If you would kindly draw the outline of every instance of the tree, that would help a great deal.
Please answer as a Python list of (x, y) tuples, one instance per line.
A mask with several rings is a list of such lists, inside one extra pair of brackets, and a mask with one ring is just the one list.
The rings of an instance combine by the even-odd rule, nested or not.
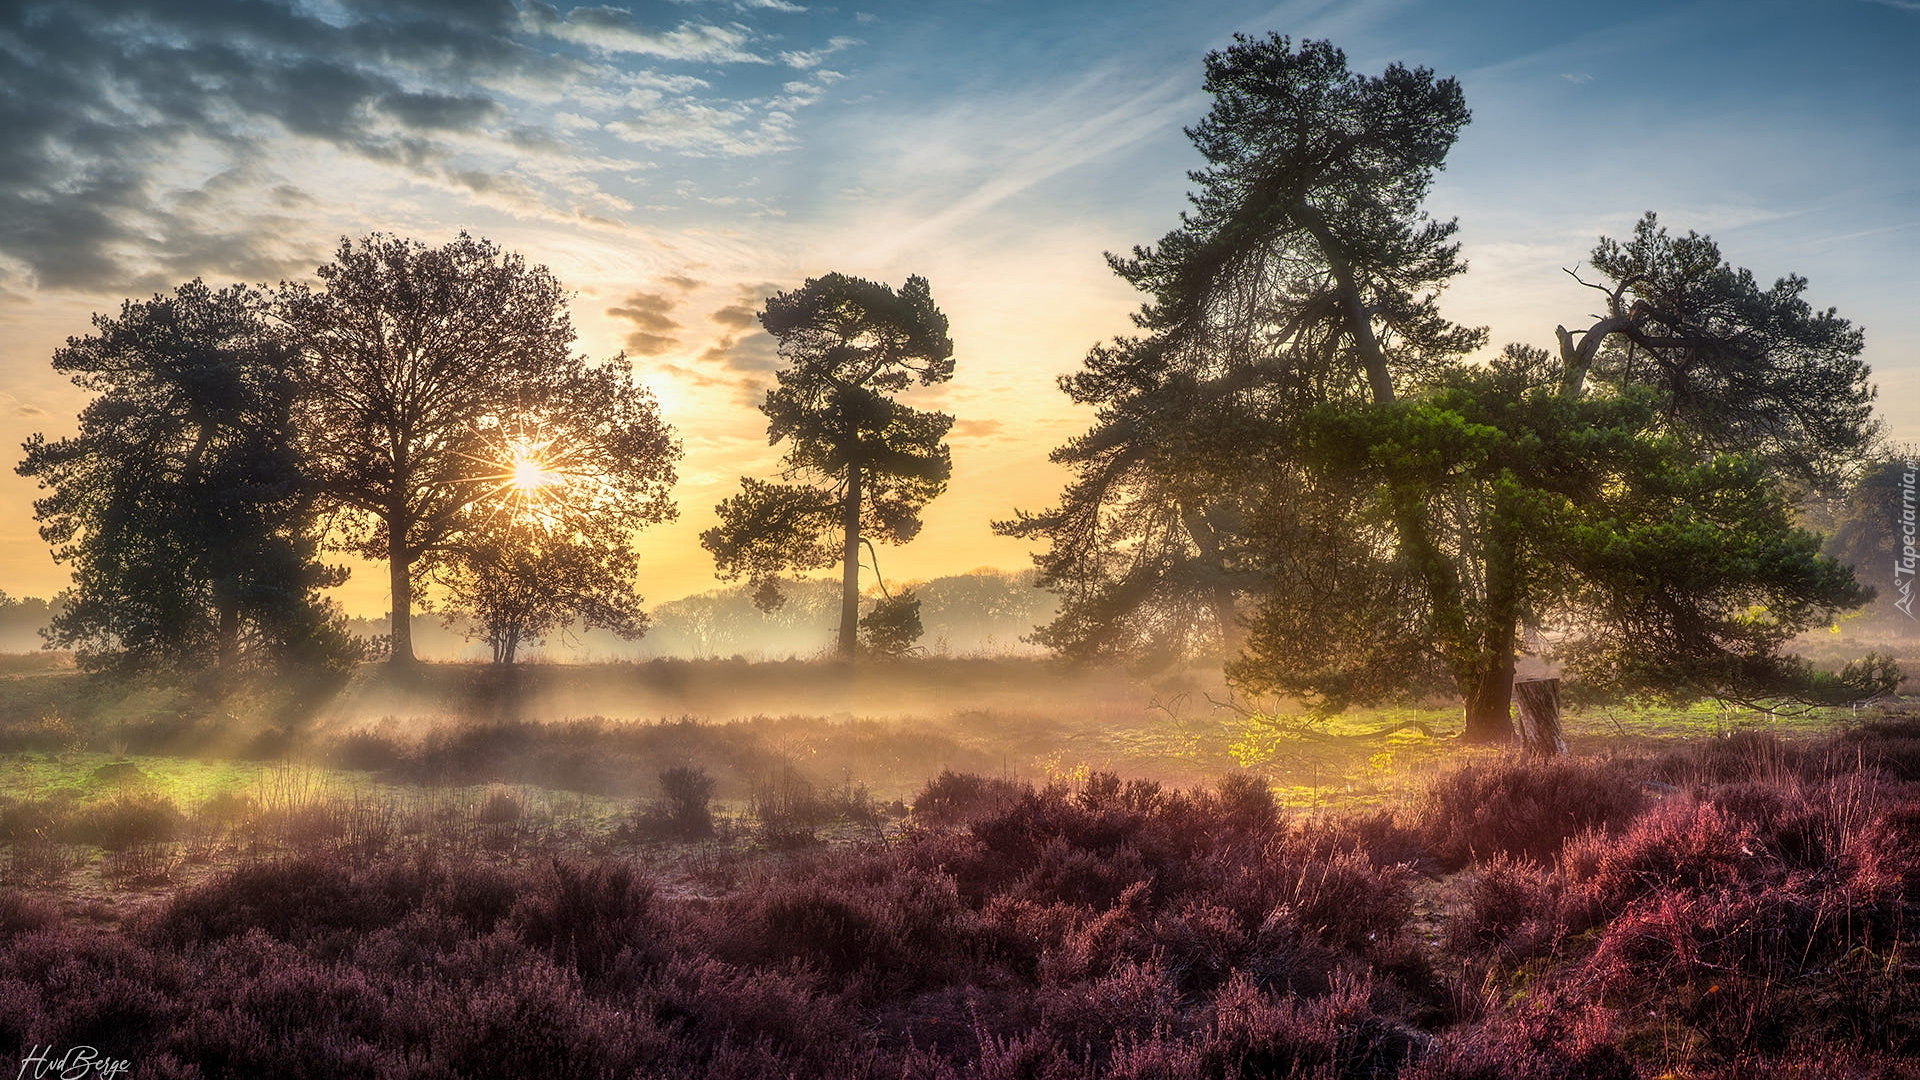
[(317, 270), (325, 291), (294, 282), (282, 285), (276, 310), (302, 349), (308, 393), (302, 415), (302, 449), (324, 494), (346, 511), (346, 547), (389, 564), (394, 662), (412, 662), (410, 619), (416, 575), (436, 559), (453, 557), (469, 529), (508, 509), (517, 471), (557, 469), (571, 476), (565, 499), (547, 499), (541, 511), (577, 530), (590, 515), (602, 519), (596, 528), (618, 534), (673, 516), (669, 495), (679, 450), (649, 394), (634, 384), (624, 357), (596, 368), (570, 352), (573, 338), (562, 289), (550, 272), (465, 233), (441, 248), (378, 233), (358, 243), (344, 239), (333, 262)]
[(876, 538), (892, 543), (910, 542), (920, 528), (919, 509), (943, 491), (951, 472), (950, 453), (943, 440), (954, 418), (904, 405), (893, 397), (917, 381), (922, 386), (950, 380), (954, 368), (947, 319), (933, 303), (927, 279), (911, 276), (897, 294), (886, 285), (832, 273), (768, 300), (760, 319), (788, 363), (763, 402), (771, 445), (787, 444), (781, 483), (742, 478), (742, 492), (718, 505), (719, 524), (701, 535), (724, 580), (748, 578), (764, 611), (780, 605), (779, 573), (843, 566), (838, 653), (849, 661), (854, 656), (858, 633), (860, 547)]
[(247, 663), (345, 663), (353, 649), (318, 590), (344, 580), (344, 571), (318, 563), (319, 530), (312, 488), (297, 456), (292, 419), (299, 395), (295, 350), (264, 316), (266, 297), (238, 284), (215, 292), (197, 279), (150, 300), (123, 304), (118, 318), (95, 315), (93, 336), (69, 339), (52, 364), (97, 397), (80, 413), (78, 435), (54, 441), (34, 435), (17, 470), (51, 492), (35, 503), (42, 535), (73, 570), (73, 584), (47, 631), (49, 645), (72, 647), (88, 668), (183, 673), (211, 668), (226, 677)]
[[(1228, 669), (1242, 685), (1318, 698), (1327, 708), (1378, 701), (1411, 690), (1454, 690), (1464, 700), (1469, 738), (1507, 739), (1514, 670), (1526, 627), (1551, 634), (1567, 674), (1588, 690), (1673, 699), (1852, 696), (1850, 691), (1780, 651), (1790, 639), (1870, 597), (1841, 565), (1819, 555), (1817, 538), (1793, 527), (1787, 494), (1755, 457), (1703, 452), (1662, 429), (1662, 397), (1651, 388), (1619, 387), (1589, 397), (1568, 394), (1561, 367), (1540, 350), (1513, 348), (1487, 369), (1464, 367), (1428, 389), (1419, 400), (1309, 418), (1315, 469), (1360, 495), (1345, 524), (1362, 549), (1383, 553), (1358, 559), (1332, 584), (1293, 577), (1257, 606), (1247, 654)], [(1393, 594), (1396, 602), (1358, 608), (1327, 604), (1329, 593)], [(1265, 558), (1276, 570), (1298, 561), (1294, 550), (1268, 545)], [(1352, 614), (1328, 619), (1330, 607)]]
[(871, 654), (882, 657), (900, 657), (908, 654), (925, 632), (921, 618), (921, 601), (912, 590), (903, 590), (900, 594), (883, 596), (859, 622), (860, 640)]
[(539, 643), (555, 631), (577, 623), (587, 629), (606, 629), (629, 641), (643, 635), (648, 621), (641, 607), (642, 599), (633, 589), (638, 560), (625, 545), (597, 545), (566, 536), (548, 536), (524, 531), (470, 539), (457, 558), (446, 561), (439, 575), (456, 612), (470, 616), (478, 626), (473, 633), (487, 641), (495, 664), (512, 665), (519, 646)]
[(1035, 639), (1069, 655), (1188, 655), (1214, 647), (1235, 651), (1243, 602), (1263, 587), (1242, 550), (1249, 514), (1296, 502), (1315, 487), (1287, 453), (1249, 454), (1317, 406), (1387, 401), (1445, 361), (1478, 345), (1484, 333), (1455, 326), (1438, 316), (1435, 294), (1465, 267), (1458, 261), (1454, 222), (1429, 222), (1418, 206), (1468, 113), (1457, 82), (1394, 64), (1379, 78), (1350, 74), (1341, 51), (1325, 42), (1292, 43), (1276, 35), (1259, 40), (1236, 35), (1236, 45), (1207, 57), (1205, 82), (1215, 107), (1189, 134), (1208, 162), (1180, 227), (1131, 258), (1107, 256), (1115, 272), (1151, 296), (1134, 320), (1147, 333), (1092, 350), (1082, 371), (1060, 381), (1070, 398), (1099, 410), (1094, 428), (1052, 455), (1076, 473), (1058, 508), (996, 524), (999, 531), (1048, 543), (1036, 560), (1043, 584), (1061, 594), (1061, 612)]
[(1795, 633), (1868, 595), (1789, 521), (1790, 491), (1768, 478), (1767, 464), (1810, 478), (1846, 464), (1873, 436), (1857, 331), (1802, 302), (1800, 278), (1761, 291), (1703, 238), (1667, 239), (1650, 217), (1627, 245), (1603, 241), (1594, 264), (1612, 277), (1610, 314), (1578, 338), (1562, 330), (1562, 357), (1518, 345), (1487, 366), (1461, 360), (1483, 337), (1438, 315), (1437, 290), (1461, 269), (1449, 224), (1427, 222), (1418, 205), (1467, 114), (1457, 84), (1396, 66), (1377, 79), (1349, 75), (1331, 45), (1238, 39), (1207, 62), (1214, 109), (1190, 134), (1209, 161), (1180, 230), (1114, 267), (1153, 296), (1135, 320), (1148, 334), (1094, 352), (1066, 390), (1101, 409), (1095, 431), (1055, 455), (1081, 470), (1061, 509), (1007, 523), (1007, 531), (1051, 540), (1040, 569), (1066, 595), (1055, 638), (1110, 636), (1105, 623), (1148, 622), (1118, 586), (1141, 579), (1248, 629), (1245, 653), (1227, 671), (1241, 687), (1301, 696), (1327, 710), (1445, 688), (1462, 697), (1470, 737), (1508, 737), (1513, 671), (1527, 626), (1561, 635), (1560, 653), (1575, 673), (1625, 690), (1725, 696), (1820, 692), (1820, 680), (1779, 650)]
[(1851, 567), (1857, 576), (1891, 586), (1883, 602), (1864, 615), (1870, 620), (1903, 633), (1913, 633), (1920, 615), (1915, 609), (1915, 577), (1920, 568), (1920, 501), (1915, 498), (1920, 489), (1920, 446), (1885, 446), (1846, 484), (1810, 496), (1801, 507), (1804, 516), (1828, 538), (1823, 551)]

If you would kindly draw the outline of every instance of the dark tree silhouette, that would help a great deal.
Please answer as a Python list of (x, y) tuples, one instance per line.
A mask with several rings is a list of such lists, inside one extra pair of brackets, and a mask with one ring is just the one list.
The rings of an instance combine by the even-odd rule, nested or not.
[(517, 467), (555, 468), (581, 474), (564, 499), (548, 499), (540, 512), (564, 518), (563, 530), (576, 531), (589, 516), (616, 533), (672, 516), (669, 492), (679, 451), (649, 395), (634, 384), (624, 358), (596, 368), (570, 352), (574, 336), (560, 283), (546, 270), (465, 233), (442, 248), (377, 233), (358, 243), (343, 241), (334, 261), (316, 271), (325, 290), (284, 283), (277, 309), (303, 351), (308, 392), (302, 422), (305, 455), (324, 492), (349, 513), (345, 540), (350, 550), (389, 563), (394, 662), (412, 662), (410, 619), (416, 574), (432, 560), (456, 556), (466, 532), (507, 510)]
[(297, 400), (296, 351), (264, 316), (265, 296), (241, 285), (215, 291), (196, 280), (150, 300), (124, 303), (118, 317), (94, 316), (95, 335), (70, 339), (52, 363), (97, 397), (80, 414), (78, 435), (54, 441), (35, 434), (17, 471), (51, 492), (36, 502), (36, 514), (57, 559), (73, 566), (73, 583), (46, 632), (49, 645), (73, 647), (85, 666), (181, 673), (212, 669), (225, 676), (249, 661), (341, 663), (355, 654), (351, 643), (317, 591), (344, 579), (344, 571), (317, 562), (319, 535), (312, 490), (300, 467), (294, 444), (293, 411)]
[(1206, 87), (1216, 104), (1189, 134), (1208, 162), (1181, 225), (1154, 248), (1108, 259), (1115, 271), (1151, 297), (1134, 320), (1147, 333), (1092, 350), (1082, 371), (1061, 380), (1070, 398), (1099, 409), (1095, 428), (1052, 455), (1076, 472), (1058, 508), (997, 524), (999, 531), (1048, 543), (1036, 560), (1044, 584), (1062, 595), (1060, 614), (1036, 639), (1070, 655), (1182, 655), (1216, 646), (1233, 651), (1242, 600), (1262, 587), (1244, 559), (1248, 514), (1300, 502), (1312, 486), (1289, 455), (1271, 452), (1276, 430), (1320, 406), (1386, 401), (1449, 358), (1479, 345), (1482, 333), (1453, 326), (1438, 315), (1434, 294), (1461, 270), (1451, 223), (1427, 222), (1418, 206), (1468, 113), (1457, 83), (1396, 64), (1374, 78), (1349, 73), (1343, 54), (1328, 43), (1245, 38), (1206, 59)]
[(885, 596), (876, 602), (871, 610), (858, 621), (861, 642), (871, 654), (883, 657), (899, 657), (909, 653), (925, 632), (921, 617), (922, 600), (911, 590), (904, 590), (897, 595)]
[(842, 591), (838, 651), (851, 660), (858, 640), (860, 548), (863, 540), (910, 541), (920, 529), (919, 509), (943, 491), (952, 466), (943, 440), (954, 419), (947, 414), (910, 408), (893, 398), (915, 382), (926, 386), (952, 378), (953, 364), (947, 319), (933, 303), (927, 279), (911, 276), (897, 294), (884, 284), (832, 273), (769, 299), (760, 317), (788, 363), (762, 405), (771, 444), (787, 446), (781, 483), (742, 478), (742, 492), (719, 504), (720, 524), (701, 535), (724, 580), (748, 577), (764, 610), (780, 605), (779, 573), (842, 565)]
[(1190, 134), (1209, 162), (1182, 227), (1114, 268), (1152, 296), (1135, 320), (1148, 334), (1096, 350), (1064, 389), (1100, 410), (1096, 429), (1054, 455), (1079, 472), (1059, 509), (1001, 524), (1004, 531), (1050, 541), (1037, 563), (1064, 603), (1041, 640), (1081, 654), (1168, 637), (1209, 609), (1223, 639), (1237, 623), (1250, 633), (1228, 675), (1244, 688), (1300, 696), (1327, 710), (1445, 688), (1464, 700), (1469, 737), (1508, 738), (1513, 673), (1525, 626), (1557, 632), (1571, 674), (1621, 692), (1816, 697), (1846, 690), (1780, 650), (1791, 637), (1870, 595), (1791, 523), (1789, 491), (1768, 478), (1770, 466), (1808, 480), (1844, 469), (1874, 437), (1858, 334), (1833, 313), (1808, 309), (1797, 277), (1762, 292), (1702, 237), (1670, 240), (1648, 219), (1625, 246), (1603, 241), (1594, 264), (1608, 276), (1609, 314), (1580, 337), (1562, 330), (1562, 357), (1517, 345), (1488, 366), (1459, 359), (1484, 338), (1439, 316), (1437, 290), (1462, 269), (1450, 224), (1426, 221), (1419, 204), (1467, 115), (1457, 84), (1395, 65), (1377, 79), (1349, 74), (1338, 49), (1276, 37), (1238, 44), (1207, 59), (1213, 110)]
[(467, 537), (457, 557), (446, 562), (437, 576), (452, 603), (448, 626), (458, 614), (469, 617), (476, 629), (468, 636), (480, 636), (489, 644), (494, 664), (511, 665), (520, 646), (540, 643), (555, 631), (577, 624), (586, 629), (606, 629), (629, 641), (644, 634), (648, 621), (633, 583), (637, 573), (637, 560), (626, 545), (589, 542), (576, 537), (522, 530)]

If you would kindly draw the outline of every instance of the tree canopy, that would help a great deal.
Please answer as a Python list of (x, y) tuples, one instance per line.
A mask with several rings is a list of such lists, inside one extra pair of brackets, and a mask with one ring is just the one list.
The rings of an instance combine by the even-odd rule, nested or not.
[(786, 446), (780, 482), (743, 478), (741, 492), (718, 506), (719, 524), (701, 534), (723, 580), (749, 579), (764, 610), (782, 603), (778, 574), (842, 565), (842, 595), (838, 650), (851, 660), (857, 644), (861, 544), (910, 542), (920, 529), (920, 508), (943, 491), (951, 472), (950, 452), (943, 440), (954, 420), (950, 415), (906, 406), (894, 396), (916, 383), (924, 386), (950, 380), (954, 368), (947, 319), (934, 304), (927, 279), (911, 276), (898, 292), (885, 285), (833, 272), (768, 300), (760, 318), (787, 363), (763, 402), (770, 444)]
[(95, 397), (81, 412), (77, 436), (53, 441), (34, 435), (17, 470), (50, 492), (35, 503), (42, 535), (73, 570), (73, 581), (47, 631), (48, 644), (72, 647), (83, 665), (99, 669), (231, 674), (244, 664), (338, 663), (354, 651), (318, 591), (343, 579), (345, 571), (321, 564), (314, 488), (297, 453), (293, 418), (299, 391), (296, 349), (265, 317), (266, 296), (241, 285), (215, 291), (197, 279), (146, 301), (126, 301), (117, 317), (96, 315), (94, 335), (70, 339), (52, 363)]
[(1207, 58), (1205, 84), (1214, 108), (1188, 133), (1209, 164), (1193, 177), (1192, 211), (1155, 247), (1108, 259), (1116, 273), (1149, 295), (1134, 321), (1145, 333), (1093, 349), (1082, 370), (1060, 381), (1069, 398), (1098, 410), (1094, 428), (1052, 454), (1076, 474), (1057, 508), (997, 524), (999, 531), (1048, 543), (1037, 559), (1043, 582), (1062, 596), (1061, 614), (1036, 638), (1070, 655), (1176, 656), (1237, 647), (1239, 608), (1261, 586), (1243, 551), (1248, 515), (1309, 487), (1294, 456), (1247, 451), (1268, 446), (1305, 412), (1322, 405), (1387, 401), (1484, 337), (1439, 317), (1435, 294), (1461, 270), (1452, 222), (1428, 221), (1419, 203), (1468, 114), (1457, 82), (1395, 64), (1375, 78), (1349, 72), (1343, 54), (1326, 42), (1292, 43), (1280, 36), (1247, 38)]
[[(481, 537), (499, 516), (535, 515), (543, 527), (624, 546), (632, 529), (673, 516), (669, 495), (679, 450), (648, 392), (636, 385), (623, 358), (596, 367), (570, 352), (574, 336), (560, 285), (550, 272), (465, 233), (441, 248), (378, 233), (359, 242), (343, 241), (333, 262), (316, 271), (325, 289), (283, 284), (277, 310), (303, 351), (302, 451), (323, 493), (347, 512), (347, 547), (390, 565), (393, 658), (411, 661), (410, 618), (416, 574), (435, 560), (460, 558), (466, 536)], [(515, 483), (517, 469), (550, 473), (564, 479), (532, 500)], [(497, 529), (470, 548), (499, 548)]]
[(1150, 296), (1135, 319), (1144, 334), (1095, 349), (1062, 388), (1099, 411), (1094, 428), (1053, 455), (1077, 473), (1059, 507), (999, 526), (1050, 544), (1037, 558), (1045, 582), (1062, 594), (1061, 615), (1039, 638), (1080, 656), (1212, 639), (1237, 654), (1227, 672), (1244, 689), (1292, 695), (1329, 710), (1444, 689), (1465, 702), (1469, 736), (1505, 738), (1517, 655), (1547, 645), (1571, 676), (1616, 692), (1805, 697), (1853, 690), (1783, 653), (1787, 640), (1870, 596), (1792, 522), (1792, 487), (1848, 470), (1875, 436), (1858, 330), (1804, 303), (1799, 277), (1762, 290), (1703, 237), (1670, 238), (1649, 215), (1628, 242), (1602, 241), (1593, 258), (1609, 313), (1580, 335), (1560, 330), (1561, 356), (1515, 345), (1488, 364), (1465, 359), (1485, 338), (1440, 316), (1438, 291), (1462, 270), (1452, 224), (1428, 221), (1419, 205), (1468, 114), (1457, 83), (1396, 65), (1377, 78), (1351, 74), (1332, 45), (1238, 38), (1206, 63), (1213, 110), (1189, 133), (1208, 161), (1178, 230), (1112, 266)]

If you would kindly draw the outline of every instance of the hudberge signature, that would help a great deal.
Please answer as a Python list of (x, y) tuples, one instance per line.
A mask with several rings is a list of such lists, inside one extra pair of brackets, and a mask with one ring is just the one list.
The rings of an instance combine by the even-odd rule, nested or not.
[(130, 1060), (109, 1058), (92, 1046), (69, 1047), (55, 1056), (56, 1048), (50, 1045), (43, 1047), (37, 1045), (29, 1048), (22, 1060), (20, 1070), (15, 1080), (112, 1080), (125, 1075), (130, 1069)]

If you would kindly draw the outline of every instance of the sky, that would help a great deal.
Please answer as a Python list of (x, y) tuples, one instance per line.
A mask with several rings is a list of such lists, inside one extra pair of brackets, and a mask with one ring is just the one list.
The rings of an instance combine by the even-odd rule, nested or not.
[[(1594, 295), (1568, 276), (1602, 235), (1624, 236), (1648, 209), (1672, 229), (1712, 234), (1729, 260), (1761, 276), (1806, 275), (1811, 301), (1864, 325), (1889, 435), (1920, 441), (1920, 330), (1909, 317), (1920, 288), (1920, 0), (1819, 0), (1573, 5), (1510, 0), (1294, 2), (680, 0), (574, 8), (524, 0), (0, 0), (0, 447), (71, 433), (86, 396), (49, 367), (51, 353), (99, 313), (199, 276), (215, 284), (309, 279), (345, 238), (386, 231), (437, 245), (469, 230), (550, 268), (570, 290), (579, 351), (599, 359), (624, 350), (684, 442), (676, 522), (641, 535), (642, 589), (655, 603), (719, 586), (697, 538), (741, 476), (767, 476), (778, 462), (757, 406), (780, 360), (753, 317), (766, 297), (833, 270), (889, 283), (926, 275), (956, 340), (956, 377), (911, 399), (954, 414), (954, 479), (911, 546), (881, 549), (881, 569), (896, 582), (1030, 562), (1026, 544), (991, 534), (989, 521), (1052, 504), (1066, 477), (1046, 455), (1091, 420), (1054, 387), (1098, 342), (1127, 332), (1140, 298), (1108, 270), (1102, 253), (1153, 243), (1176, 224), (1198, 157), (1181, 130), (1206, 114), (1201, 62), (1238, 33), (1331, 39), (1364, 74), (1398, 61), (1459, 78), (1473, 114), (1427, 204), (1434, 217), (1457, 217), (1468, 271), (1443, 298), (1444, 313), (1506, 341), (1552, 345), (1554, 325), (1591, 319)], [(32, 522), (33, 483), (0, 474), (0, 591), (48, 597), (66, 583)], [(354, 615), (386, 611), (385, 574), (362, 564), (337, 595)]]

